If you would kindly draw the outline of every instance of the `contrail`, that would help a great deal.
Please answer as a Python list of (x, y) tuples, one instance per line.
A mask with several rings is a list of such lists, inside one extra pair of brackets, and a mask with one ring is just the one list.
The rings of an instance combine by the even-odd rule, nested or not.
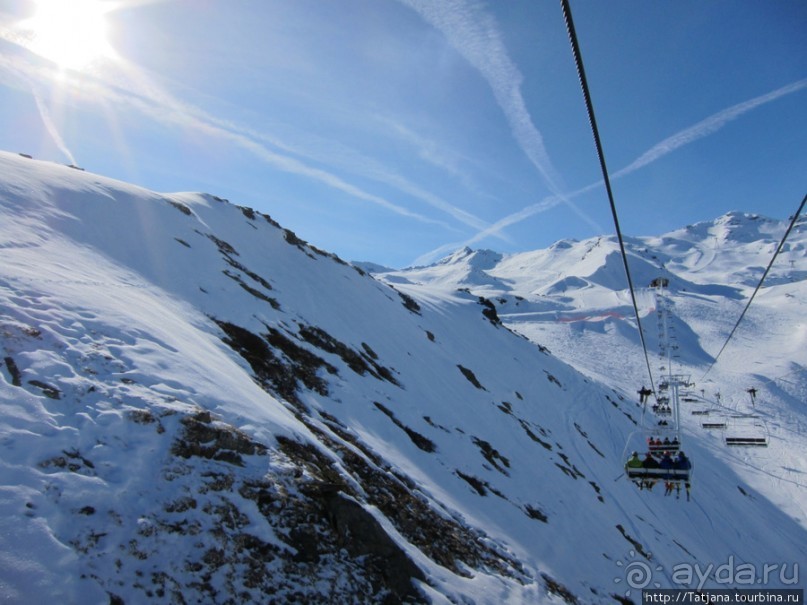
[[(480, 72), (492, 90), (495, 98), (510, 126), (513, 135), (522, 150), (541, 175), (550, 192), (557, 198), (557, 203), (564, 203), (582, 220), (601, 233), (603, 228), (571, 201), (566, 193), (563, 181), (553, 164), (547, 151), (541, 133), (535, 126), (527, 109), (521, 90), (523, 76), (508, 54), (495, 19), (483, 10), (482, 5), (465, 0), (443, 0), (436, 2), (429, 0), (399, 0), (404, 4), (415, 11), (427, 22), (442, 32), (451, 45), (475, 68)], [(493, 236), (502, 237), (498, 230), (487, 227), (484, 231)]]
[[(82, 74), (79, 86), (72, 75), (61, 80), (62, 87), (72, 86), (75, 93), (89, 100), (110, 99), (127, 104), (164, 123), (194, 128), (221, 139), (226, 139), (251, 153), (262, 161), (282, 171), (309, 178), (354, 197), (380, 206), (395, 213), (424, 223), (440, 225), (454, 232), (458, 229), (442, 221), (425, 216), (351, 184), (335, 174), (312, 166), (288, 154), (305, 155), (276, 139), (211, 115), (190, 104), (180, 101), (155, 84), (138, 68), (118, 58), (105, 69), (104, 77)], [(376, 173), (377, 179), (421, 200), (474, 229), (481, 229), (487, 226), (486, 222), (409, 183), (404, 179), (380, 171)], [(9, 74), (26, 82), (32, 78), (47, 81), (52, 78), (45, 69), (34, 67), (18, 57), (0, 55), (0, 81)], [(41, 100), (35, 95), (40, 113), (47, 129), (63, 153), (75, 164), (75, 160), (62, 139)], [(26, 49), (30, 50), (30, 40), (0, 25), (0, 38)], [(110, 10), (136, 7), (140, 5), (161, 2), (165, 0), (120, 0), (110, 4)], [(121, 69), (116, 75), (111, 74), (113, 68)], [(272, 151), (267, 144), (282, 152)]]
[[(731, 121), (754, 109), (807, 87), (807, 77), (744, 102), (739, 103), (716, 113), (697, 123), (665, 139), (652, 147), (627, 166), (614, 173), (611, 178), (616, 179), (636, 171), (672, 152), (686, 145), (716, 132)], [(471, 245), (489, 236), (494, 235), (497, 231), (522, 221), (534, 215), (549, 210), (562, 201), (554, 197), (548, 197), (541, 201), (524, 208), (499, 220), (494, 224), (453, 248)], [(603, 185), (601, 179), (567, 195), (568, 200)], [(443, 251), (446, 246), (441, 247), (418, 258), (416, 262), (421, 261)]]
[(47, 107), (41, 99), (34, 86), (32, 86), (31, 90), (41, 118), (46, 130), (56, 145), (67, 158), (72, 165), (76, 165), (77, 163), (74, 157), (61, 136), (53, 120)]
[[(398, 214), (424, 222), (446, 226), (443, 222), (428, 218), (397, 205), (379, 196), (367, 192), (345, 181), (341, 177), (322, 169), (312, 167), (293, 156), (303, 156), (323, 163), (347, 156), (353, 157), (355, 153), (344, 147), (338, 147), (330, 157), (326, 153), (312, 154), (289, 145), (278, 139), (209, 114), (195, 106), (179, 100), (155, 84), (140, 70), (130, 64), (125, 70), (127, 77), (135, 79), (134, 85), (128, 82), (119, 80), (116, 84), (125, 94), (140, 96), (169, 112), (172, 119), (181, 126), (190, 126), (207, 132), (212, 135), (228, 139), (274, 167), (283, 171), (314, 179), (363, 200), (372, 202)], [(363, 176), (392, 186), (403, 192), (418, 198), (443, 211), (472, 228), (483, 228), (487, 223), (447, 203), (381, 168), (377, 161), (367, 158), (359, 158), (353, 164), (362, 164), (363, 168), (357, 171)], [(341, 166), (354, 172), (355, 166)], [(271, 150), (270, 146), (282, 152)]]
[[(470, 238), (462, 242), (445, 244), (420, 256), (411, 263), (412, 266), (424, 265), (434, 261), (442, 256), (459, 248), (471, 246), (488, 237), (496, 235), (505, 228), (522, 221), (532, 216), (547, 211), (564, 201), (556, 196), (548, 196), (540, 201), (504, 217), (484, 230), (480, 231)], [(582, 192), (582, 190), (566, 197), (571, 197)]]
[[(215, 117), (194, 106), (176, 99), (152, 83), (132, 65), (125, 70), (127, 78), (119, 78), (115, 81), (106, 81), (86, 74), (77, 80), (72, 76), (62, 78), (60, 85), (65, 88), (72, 87), (74, 93), (92, 101), (103, 99), (127, 105), (164, 124), (191, 128), (217, 138), (229, 141), (247, 151), (265, 163), (279, 170), (314, 180), (357, 199), (372, 203), (395, 213), (424, 223), (438, 225), (452, 231), (458, 229), (442, 221), (428, 217), (396, 204), (383, 197), (369, 192), (346, 181), (335, 174), (309, 165), (293, 157), (272, 151), (263, 143), (269, 139)], [(37, 68), (17, 59), (0, 55), (0, 79), (7, 75), (24, 80), (35, 78), (46, 81), (53, 77), (43, 68)], [(72, 155), (64, 144), (48, 115), (46, 108), (37, 97), (37, 103), (48, 131), (66, 155), (75, 163)], [(485, 224), (466, 215), (463, 219), (479, 228)], [(130, 83), (128, 78), (138, 77), (136, 85)], [(456, 218), (463, 215), (458, 211), (452, 215)]]
[(677, 149), (716, 132), (729, 122), (756, 108), (771, 102), (782, 97), (807, 87), (807, 77), (765, 94), (727, 108), (665, 139), (648, 150), (627, 166), (612, 175), (613, 179), (626, 175), (655, 161)]
[[(135, 87), (125, 80), (114, 83), (124, 98), (129, 103), (137, 99), (145, 103), (138, 103), (141, 110), (160, 120), (205, 132), (212, 136), (227, 140), (251, 153), (257, 158), (279, 170), (312, 179), (356, 198), (375, 204), (402, 216), (426, 223), (440, 225), (455, 230), (444, 222), (430, 218), (393, 203), (385, 198), (366, 191), (325, 170), (313, 167), (291, 155), (275, 152), (267, 144), (289, 153), (302, 155), (291, 147), (273, 138), (211, 115), (197, 107), (177, 99), (151, 82), (136, 66), (129, 65), (125, 72), (128, 77), (137, 77)], [(440, 204), (434, 199), (432, 205), (471, 225), (479, 225), (480, 221), (447, 204)]]
[[(283, 150), (295, 155), (342, 170), (390, 186), (407, 195), (424, 202), (432, 207), (449, 215), (459, 222), (475, 230), (481, 230), (488, 227), (489, 223), (471, 213), (456, 206), (411, 181), (397, 172), (390, 169), (383, 163), (339, 142), (309, 135), (304, 138), (301, 148), (299, 141), (295, 148), (284, 144)], [(267, 140), (266, 135), (250, 130), (239, 129), (243, 134), (272, 145), (274, 140)], [(504, 240), (509, 241), (508, 237), (501, 235)]]
[(443, 33), (449, 42), (470, 64), (480, 72), (491, 88), (498, 104), (502, 110), (520, 147), (540, 173), (551, 192), (563, 198), (564, 187), (560, 176), (552, 164), (541, 134), (533, 123), (520, 90), (523, 76), (508, 55), (495, 20), (476, 5), (464, 0), (399, 0), (418, 13), (423, 19)]

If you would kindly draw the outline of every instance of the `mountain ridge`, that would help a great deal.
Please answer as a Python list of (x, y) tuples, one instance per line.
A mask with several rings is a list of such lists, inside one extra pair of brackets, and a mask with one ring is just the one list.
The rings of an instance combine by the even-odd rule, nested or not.
[[(747, 562), (804, 559), (805, 517), (777, 503), (792, 492), (761, 492), (716, 454), (710, 441), (693, 441), (691, 452), (704, 479), (689, 504), (651, 495), (658, 514), (629, 482), (620, 479), (623, 450), (641, 415), (629, 386), (597, 384), (557, 354), (555, 343), (530, 342), (510, 319), (511, 310), (484, 287), (415, 288), (411, 275), (389, 285), (300, 239), (267, 216), (208, 195), (154, 193), (87, 173), (2, 153), (0, 159), (1, 244), (6, 258), (0, 274), (3, 344), (0, 387), (3, 447), (0, 588), (9, 601), (43, 602), (62, 594), (83, 596), (84, 602), (289, 602), (609, 602), (631, 599), (623, 569), (639, 551), (666, 570), (653, 579), (673, 586), (670, 570), (677, 564), (741, 557)], [(739, 518), (751, 536), (737, 536), (732, 527)], [(786, 426), (798, 427), (797, 408)]]

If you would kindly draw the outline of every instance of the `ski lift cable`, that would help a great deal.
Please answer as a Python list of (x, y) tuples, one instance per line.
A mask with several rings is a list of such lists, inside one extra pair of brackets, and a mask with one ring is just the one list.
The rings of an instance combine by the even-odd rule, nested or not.
[(629, 268), (626, 250), (619, 222), (612, 189), (595, 115), (576, 33), (568, 0), (561, 0), (563, 15), (571, 45), (577, 71), (585, 102), (587, 112), (604, 181), (619, 244), (624, 267), (643, 351), (652, 391), (656, 391), (651, 370), (647, 347), (641, 322), (634, 288)]
[(761, 278), (725, 342), (707, 370), (701, 378), (701, 382), (709, 373), (717, 362), (718, 359), (729, 343), (743, 319), (745, 315), (773, 265), (777, 257), (783, 248), (787, 238), (798, 219), (807, 201), (807, 193), (802, 200), (799, 207), (793, 216), (789, 225), (771, 259)]

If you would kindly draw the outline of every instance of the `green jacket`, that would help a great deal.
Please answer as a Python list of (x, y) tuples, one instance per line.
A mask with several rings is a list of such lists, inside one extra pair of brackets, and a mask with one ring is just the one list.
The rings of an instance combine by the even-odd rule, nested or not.
[(639, 455), (635, 455), (630, 458), (627, 462), (627, 467), (632, 468), (641, 468), (643, 467), (642, 460), (637, 456)]

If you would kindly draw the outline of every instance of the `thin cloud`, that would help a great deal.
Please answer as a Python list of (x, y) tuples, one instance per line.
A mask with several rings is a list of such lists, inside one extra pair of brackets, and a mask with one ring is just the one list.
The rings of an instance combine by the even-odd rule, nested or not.
[[(338, 143), (318, 140), (317, 145), (329, 148), (333, 153), (316, 152), (291, 146), (277, 139), (208, 114), (194, 106), (181, 102), (151, 84), (148, 88), (149, 96), (165, 107), (175, 108), (178, 116), (189, 116), (197, 122), (193, 125), (208, 130), (211, 134), (227, 138), (278, 169), (317, 180), (357, 198), (374, 203), (400, 215), (455, 230), (444, 222), (429, 218), (388, 201), (384, 198), (367, 192), (322, 169), (312, 167), (289, 154), (300, 156), (324, 163), (337, 164), (340, 168), (378, 182), (386, 184), (447, 214), (459, 222), (475, 229), (487, 228), (488, 223), (465, 211), (450, 204), (441, 198), (415, 185), (399, 175), (390, 171), (378, 162)], [(271, 145), (287, 153), (282, 154), (270, 149), (265, 145)]]
[[(715, 133), (728, 123), (750, 111), (792, 93), (807, 88), (807, 77), (749, 100), (729, 107), (665, 139), (652, 147), (627, 166), (612, 174), (611, 178), (616, 179), (636, 171), (678, 149), (695, 141)], [(419, 257), (414, 263), (428, 262), (424, 259), (432, 259), (438, 254), (464, 246), (470, 246), (506, 228), (552, 208), (559, 204), (562, 200), (554, 196), (550, 196), (535, 204), (525, 207), (517, 212), (504, 217), (486, 229), (479, 232), (469, 239), (456, 245), (450, 244), (438, 248)], [(604, 185), (601, 180), (590, 184), (566, 196), (567, 201), (591, 190)]]
[[(388, 131), (392, 132), (396, 139), (411, 147), (422, 161), (440, 170), (461, 183), (464, 188), (479, 198), (485, 198), (497, 204), (502, 202), (501, 196), (482, 189), (474, 178), (485, 172), (487, 177), (496, 179), (509, 186), (513, 186), (506, 175), (498, 171), (488, 163), (461, 153), (436, 140), (417, 132), (409, 126), (389, 117), (378, 115), (374, 119)], [(508, 242), (512, 240), (500, 233), (494, 235)], [(485, 229), (490, 226), (486, 221), (480, 229)]]
[[(445, 0), (438, 2), (427, 0), (398, 0), (417, 12), (423, 19), (442, 32), (451, 45), (474, 67), (480, 72), (489, 85), (510, 126), (512, 134), (525, 154), (541, 175), (550, 191), (557, 200), (555, 204), (564, 203), (582, 220), (598, 231), (604, 230), (596, 222), (573, 203), (565, 192), (563, 181), (553, 164), (547, 151), (541, 134), (532, 121), (521, 92), (522, 74), (510, 58), (495, 20), (481, 5), (470, 0)], [(502, 228), (496, 229), (494, 225), (482, 230), (489, 236), (502, 237)]]
[[(188, 128), (232, 143), (247, 151), (265, 163), (281, 171), (312, 179), (350, 196), (379, 206), (399, 215), (425, 223), (438, 225), (451, 230), (456, 229), (442, 221), (425, 216), (393, 203), (385, 198), (366, 191), (325, 170), (313, 167), (293, 157), (273, 151), (246, 129), (241, 128), (228, 121), (219, 119), (190, 104), (180, 101), (152, 82), (137, 68), (130, 65), (125, 68), (123, 75), (109, 81), (95, 77), (70, 75), (61, 77), (59, 83), (65, 90), (69, 89), (73, 96), (91, 102), (104, 100), (127, 105), (156, 120), (169, 125)], [(20, 81), (39, 80), (44, 84), (55, 80), (55, 72), (51, 69), (32, 65), (20, 57), (0, 56), (0, 80), (16, 82), (19, 87)], [(63, 151), (70, 151), (63, 145)]]
[(539, 202), (526, 207), (519, 211), (504, 217), (465, 241), (445, 244), (420, 256), (411, 263), (412, 266), (419, 266), (429, 264), (451, 252), (460, 248), (472, 246), (488, 237), (495, 236), (508, 227), (522, 221), (531, 216), (549, 210), (564, 201), (556, 196), (548, 196)]
[[(393, 133), (400, 140), (415, 149), (418, 156), (421, 160), (435, 167), (461, 182), (465, 188), (473, 191), (479, 195), (483, 195), (477, 189), (462, 166), (465, 163), (472, 163), (472, 160), (442, 146), (435, 141), (416, 132), (409, 126), (391, 118), (383, 116), (375, 116), (375, 121)], [(476, 169), (485, 167), (476, 165)]]
[(66, 144), (50, 114), (49, 110), (34, 87), (32, 87), (32, 93), (41, 119), (46, 130), (60, 151), (66, 156), (70, 163), (74, 165), (77, 163), (74, 156)]
[[(309, 135), (301, 135), (297, 133), (296, 138), (303, 141), (304, 147), (283, 145), (286, 151), (351, 173), (392, 187), (447, 214), (459, 222), (473, 229), (486, 229), (489, 223), (467, 211), (451, 204), (443, 198), (424, 189), (372, 157), (367, 156), (339, 142)], [(251, 131), (244, 131), (251, 137), (263, 141), (265, 135)], [(270, 144), (275, 140), (267, 140)]]
[[(200, 130), (218, 138), (226, 139), (251, 153), (264, 162), (280, 170), (315, 180), (354, 197), (380, 206), (394, 213), (426, 223), (439, 225), (453, 231), (458, 230), (443, 221), (432, 219), (351, 184), (340, 177), (326, 170), (310, 166), (303, 159), (337, 166), (354, 174), (386, 184), (447, 214), (460, 223), (473, 229), (485, 229), (489, 224), (480, 218), (419, 187), (375, 161), (343, 146), (332, 154), (302, 149), (287, 144), (279, 139), (209, 114), (197, 107), (179, 100), (157, 84), (141, 70), (119, 58), (93, 80), (93, 85), (103, 98), (114, 94), (115, 100), (137, 106), (142, 111), (162, 122)], [(12, 59), (3, 57), (6, 69), (15, 72), (18, 77), (23, 73), (34, 71), (39, 79), (45, 81), (52, 79), (45, 69), (27, 64), (22, 58)], [(53, 121), (49, 121), (38, 100), (43, 121), (59, 147), (74, 162)], [(21, 47), (28, 48), (28, 41), (8, 28), (0, 28), (0, 37)], [(165, 1), (160, 0), (124, 0), (116, 3), (112, 10)], [(90, 77), (85, 74), (75, 92), (83, 92), (84, 99), (93, 100), (86, 90), (79, 90)], [(314, 146), (334, 147), (335, 143), (318, 140)], [(62, 81), (63, 86), (73, 83)]]
[[(152, 82), (136, 66), (130, 65), (125, 69), (126, 77), (115, 83), (128, 95), (138, 98), (143, 91), (145, 99), (154, 107), (149, 112), (151, 116), (178, 125), (191, 128), (228, 141), (251, 153), (259, 159), (279, 170), (312, 179), (356, 198), (375, 204), (400, 215), (426, 223), (436, 224), (448, 227), (444, 222), (435, 220), (393, 203), (382, 197), (368, 192), (349, 183), (340, 177), (327, 171), (310, 166), (295, 158), (269, 149), (264, 143), (269, 143), (287, 150), (291, 149), (276, 140), (237, 125), (230, 121), (217, 118), (190, 104), (180, 101)], [(129, 85), (129, 78), (136, 78), (136, 86)]]
[(470, 64), (480, 72), (491, 88), (496, 100), (506, 117), (516, 141), (540, 173), (551, 192), (563, 198), (563, 183), (548, 154), (541, 134), (533, 123), (521, 93), (522, 75), (509, 56), (494, 18), (483, 10), (479, 4), (465, 0), (443, 0), (436, 2), (429, 0), (399, 0), (404, 4), (414, 10), (425, 20), (443, 33), (448, 41)]
[[(417, 265), (426, 264), (440, 258), (444, 254), (463, 247), (469, 247), (489, 237), (499, 236), (504, 229), (521, 222), (535, 215), (548, 211), (562, 203), (576, 211), (581, 218), (588, 220), (587, 216), (583, 214), (571, 200), (589, 191), (603, 186), (603, 181), (598, 181), (566, 195), (562, 198), (555, 195), (547, 196), (540, 201), (523, 208), (500, 219), (485, 229), (480, 231), (468, 239), (461, 242), (443, 245), (418, 257), (412, 264)], [(601, 233), (605, 230), (593, 221), (589, 221), (589, 225), (593, 228), (595, 233)]]
[(617, 178), (635, 171), (661, 158), (677, 149), (716, 132), (728, 123), (748, 112), (761, 106), (807, 87), (807, 77), (765, 94), (727, 108), (665, 139), (648, 150), (627, 166), (613, 174), (612, 178)]

